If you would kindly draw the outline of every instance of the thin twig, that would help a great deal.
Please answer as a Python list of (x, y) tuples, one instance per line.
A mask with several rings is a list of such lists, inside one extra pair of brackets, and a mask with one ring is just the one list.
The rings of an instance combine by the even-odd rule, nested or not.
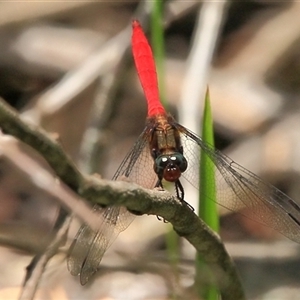
[[(76, 96), (84, 90), (98, 78), (108, 73), (117, 66), (118, 63), (128, 49), (130, 45), (131, 23), (129, 23), (122, 31), (102, 45), (84, 61), (75, 68), (65, 74), (61, 80), (55, 85), (46, 91), (36, 99), (36, 104), (32, 109), (25, 112), (23, 116), (29, 119), (35, 124), (39, 124), (42, 116), (53, 114), (70, 104)], [(141, 4), (137, 8), (135, 14), (134, 14), (136, 18), (143, 20), (147, 18), (146, 3), (147, 2), (141, 1)]]
[(5, 101), (0, 98), (0, 120), (1, 128), (3, 132), (14, 136), (38, 151), (46, 160), (60, 178), (72, 189), (77, 192), (83, 181), (83, 177), (69, 157), (65, 153), (57, 141), (53, 139), (50, 135), (40, 128), (23, 122), (20, 118), (17, 112), (6, 104)]
[(174, 0), (166, 3), (164, 11), (164, 24), (168, 24), (177, 19), (185, 15), (198, 6), (202, 4), (199, 0), (181, 1), (183, 0)]
[[(127, 58), (128, 51), (130, 44), (130, 39), (128, 35), (126, 42), (124, 43), (123, 39), (120, 39), (118, 47), (123, 50), (117, 52), (113, 64), (111, 64), (110, 69), (103, 73), (99, 73), (99, 81), (93, 105), (90, 111), (89, 122), (84, 134), (81, 142), (79, 160), (78, 164), (81, 170), (82, 170), (89, 174), (99, 170), (99, 158), (103, 152), (103, 141), (106, 141), (104, 131), (108, 124), (111, 120), (114, 112), (113, 110), (118, 106), (114, 103), (120, 99), (115, 97), (116, 87), (120, 82), (118, 79), (123, 77), (124, 67), (123, 63)], [(141, 1), (141, 2), (135, 13), (136, 18), (146, 21), (149, 15), (147, 1)], [(131, 31), (130, 25), (128, 25), (126, 32)], [(105, 58), (103, 61), (106, 62)]]
[(46, 266), (48, 262), (57, 252), (59, 248), (65, 241), (70, 223), (71, 217), (67, 217), (58, 232), (54, 240), (51, 242), (42, 255), (36, 256), (30, 265), (27, 269), (28, 274), (27, 275), (28, 279), (26, 282), (26, 279), (18, 300), (29, 300), (33, 299), (38, 286), (40, 282)]
[(20, 151), (18, 145), (18, 141), (11, 136), (0, 134), (0, 151), (2, 158), (7, 159), (20, 170), (40, 189), (45, 193), (53, 198), (58, 200), (62, 206), (64, 206), (67, 210), (72, 212), (78, 216), (82, 221), (88, 224), (92, 229), (97, 230), (99, 226), (99, 218), (95, 215), (91, 213), (91, 207), (86, 203), (75, 193), (70, 189), (56, 177), (45, 169), (37, 162), (35, 160), (25, 153)]
[(79, 169), (89, 174), (93, 173), (97, 170), (99, 173), (97, 160), (95, 159), (95, 155), (102, 150), (101, 143), (101, 139), (106, 139), (103, 138), (104, 132), (100, 129), (102, 119), (108, 116), (107, 110), (111, 102), (108, 96), (110, 90), (113, 84), (115, 78), (114, 71), (110, 71), (107, 75), (103, 77), (100, 83), (98, 83), (97, 89), (94, 101), (88, 120), (88, 124), (81, 141), (78, 163)]
[(122, 71), (125, 68), (119, 68), (124, 65), (119, 61), (119, 67), (115, 68), (102, 77), (97, 89), (94, 102), (88, 119), (89, 123), (86, 129), (81, 142), (80, 152), (78, 164), (80, 169), (89, 174), (91, 174), (99, 170), (100, 161), (103, 153), (103, 149), (105, 146), (105, 141), (107, 140), (106, 133), (107, 126), (112, 119), (114, 112), (114, 110), (117, 106), (115, 102), (119, 100), (119, 97), (115, 97), (116, 87), (119, 83), (118, 79), (123, 77)]
[(83, 90), (93, 82), (100, 76), (109, 72), (111, 68), (117, 62), (129, 45), (131, 28), (128, 25), (124, 30), (104, 44), (99, 50), (92, 54), (81, 64), (78, 67), (67, 73), (59, 83), (53, 87), (49, 89), (37, 99), (37, 104), (31, 111), (27, 111), (25, 115), (34, 121), (34, 123), (38, 124), (42, 115), (49, 114), (53, 114), (67, 105)]
[(199, 115), (203, 110), (204, 92), (212, 58), (218, 36), (219, 35), (224, 13), (228, 2), (224, 1), (204, 1), (199, 11), (198, 19), (195, 31), (193, 44), (187, 62), (187, 71), (184, 80), (180, 102), (180, 106), (179, 110), (181, 123), (194, 132), (199, 133), (200, 130)]

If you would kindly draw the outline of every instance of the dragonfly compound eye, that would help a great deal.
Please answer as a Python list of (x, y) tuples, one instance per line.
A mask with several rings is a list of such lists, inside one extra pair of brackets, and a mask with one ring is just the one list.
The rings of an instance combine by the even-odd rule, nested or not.
[(175, 153), (174, 155), (170, 156), (171, 161), (177, 166), (178, 166), (179, 170), (182, 172), (186, 171), (188, 165), (187, 161), (184, 156), (180, 153)]
[(161, 155), (155, 160), (154, 165), (154, 170), (160, 179), (164, 178), (167, 181), (174, 182), (178, 180), (181, 175), (181, 173), (185, 171), (187, 168), (187, 162), (183, 155), (179, 153), (176, 153), (172, 155)]
[(163, 177), (164, 169), (168, 166), (169, 162), (169, 161), (168, 157), (164, 155), (161, 155), (157, 157), (154, 162), (154, 170), (157, 175), (158, 175), (159, 179), (162, 179)]

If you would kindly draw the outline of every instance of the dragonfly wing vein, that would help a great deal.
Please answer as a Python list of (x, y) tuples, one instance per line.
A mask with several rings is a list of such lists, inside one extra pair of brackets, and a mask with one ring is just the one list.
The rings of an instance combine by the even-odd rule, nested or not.
[(182, 126), (176, 123), (176, 126), (181, 133), (182, 142), (185, 156), (192, 158), (193, 163), (189, 165), (187, 170), (183, 175), (194, 187), (198, 188), (198, 173), (200, 161), (200, 149), (194, 145), (200, 146), (201, 150), (211, 159), (215, 167), (215, 177), (211, 180), (216, 180), (217, 190), (217, 203), (222, 206), (234, 212), (238, 212), (246, 217), (270, 227), (276, 230), (296, 242), (300, 242), (300, 208), (294, 201), (275, 187), (266, 183), (253, 173), (233, 161), (225, 155), (211, 146), (203, 142), (202, 139), (186, 129)]
[[(80, 275), (80, 280), (82, 285), (86, 284), (90, 277), (98, 270), (100, 262), (106, 250), (113, 242), (121, 231), (125, 230), (133, 220), (135, 216), (128, 211), (125, 207), (113, 206), (105, 208), (95, 205), (94, 212), (98, 214), (101, 219), (98, 232), (95, 232), (86, 225), (82, 225), (77, 234), (70, 248), (70, 254), (68, 258), (68, 267), (72, 275)], [(125, 158), (113, 177), (113, 180), (126, 180), (134, 182), (146, 188), (154, 188), (156, 181), (156, 175), (153, 170), (153, 160), (149, 151), (145, 129), (129, 153)]]

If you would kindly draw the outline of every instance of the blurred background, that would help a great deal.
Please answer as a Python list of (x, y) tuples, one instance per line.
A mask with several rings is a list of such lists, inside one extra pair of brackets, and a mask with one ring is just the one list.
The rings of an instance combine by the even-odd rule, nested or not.
[[(131, 34), (130, 25), (133, 18), (140, 16), (150, 37), (148, 25), (150, 2), (144, 6), (138, 1), (86, 2), (16, 2), (0, 2), (0, 96), (20, 112), (22, 118), (56, 135), (68, 154), (84, 173), (98, 173), (105, 178), (111, 178), (124, 157), (143, 129), (146, 115), (146, 105), (129, 50)], [(274, 185), (299, 202), (300, 148), (300, 58), (300, 3), (296, 1), (231, 1), (223, 11), (221, 27), (211, 63), (203, 85), (209, 84), (215, 129), (216, 147), (240, 164)], [(44, 275), (35, 299), (169, 299), (174, 292), (182, 299), (194, 299), (189, 293), (193, 283), (195, 251), (183, 240), (179, 279), (174, 276), (166, 258), (166, 247), (164, 235), (172, 227), (151, 216), (137, 217), (131, 226), (120, 236), (109, 250), (102, 263), (103, 267), (92, 282), (82, 288), (77, 278), (67, 272), (64, 249), (53, 258)], [(57, 213), (55, 200), (44, 194), (12, 164), (0, 158), (0, 270), (0, 299), (17, 299), (25, 274), (25, 269), (33, 255), (50, 233)], [(241, 216), (222, 211), (221, 234), (227, 248), (237, 265), (248, 299), (300, 299), (299, 246), (273, 231)], [(175, 1), (165, 1), (165, 93), (173, 115), (180, 115), (182, 89), (185, 78), (188, 57), (192, 46), (199, 13), (204, 5), (199, 1)], [(49, 168), (32, 150), (19, 144), (20, 150), (34, 156), (45, 168)], [(70, 230), (70, 241), (74, 236), (78, 224), (73, 224)]]

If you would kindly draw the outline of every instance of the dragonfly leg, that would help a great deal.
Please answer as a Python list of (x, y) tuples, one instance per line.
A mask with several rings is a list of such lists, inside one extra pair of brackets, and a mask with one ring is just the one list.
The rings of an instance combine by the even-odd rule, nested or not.
[(184, 199), (184, 190), (182, 185), (178, 179), (175, 183), (175, 185), (176, 195), (179, 200), (183, 202), (185, 202)]
[[(156, 185), (155, 183), (155, 188), (162, 188), (163, 189), (162, 181), (159, 179), (158, 178)], [(165, 220), (165, 219), (158, 216), (156, 216), (159, 221), (164, 221), (162, 222), (167, 223), (169, 222)]]
[(155, 188), (162, 188), (163, 189), (162, 181), (159, 179), (158, 179), (155, 185)]
[(189, 203), (184, 200), (184, 189), (180, 181), (178, 179), (175, 183), (175, 188), (177, 197), (180, 201), (184, 203), (193, 211), (194, 211), (194, 209)]

